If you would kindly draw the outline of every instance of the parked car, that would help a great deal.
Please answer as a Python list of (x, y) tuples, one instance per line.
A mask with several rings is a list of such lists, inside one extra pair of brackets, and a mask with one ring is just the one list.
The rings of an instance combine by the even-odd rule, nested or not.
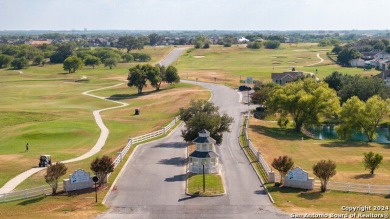
[(239, 86), (238, 90), (241, 91), (247, 91), (250, 90), (248, 91), (252, 90), (252, 88), (248, 86), (244, 85), (240, 86)]

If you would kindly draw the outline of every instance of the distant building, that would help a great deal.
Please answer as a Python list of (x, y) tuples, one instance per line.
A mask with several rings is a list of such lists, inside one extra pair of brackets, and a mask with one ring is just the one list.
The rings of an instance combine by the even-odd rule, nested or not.
[(249, 40), (244, 37), (242, 37), (237, 40), (239, 44), (240, 43), (246, 43), (250, 41), (251, 40)]
[(45, 44), (49, 44), (53, 43), (49, 40), (34, 40), (26, 42), (26, 44), (34, 46), (37, 46)]
[(277, 73), (272, 73), (271, 77), (273, 82), (277, 84), (283, 85), (290, 82), (294, 81), (303, 76), (303, 73), (298, 71), (293, 71), (289, 72)]
[(365, 60), (364, 60), (360, 58), (356, 59), (354, 59), (350, 60), (350, 66), (353, 67), (365, 67)]
[(373, 76), (375, 77), (383, 79), (386, 85), (389, 86), (390, 86), (390, 70), (384, 70), (386, 71), (382, 71), (380, 74)]

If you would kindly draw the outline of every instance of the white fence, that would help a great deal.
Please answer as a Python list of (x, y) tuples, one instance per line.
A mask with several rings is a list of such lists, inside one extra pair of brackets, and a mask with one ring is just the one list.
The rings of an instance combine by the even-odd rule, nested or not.
[[(44, 196), (52, 194), (52, 188), (48, 185), (38, 187), (19, 191), (13, 191), (8, 193), (0, 194), (0, 203), (14, 201), (31, 198), (35, 197)], [(128, 139), (128, 142), (122, 151), (118, 152), (118, 156), (113, 160), (114, 168), (116, 168), (122, 160), (133, 144), (139, 143), (165, 134), (181, 119), (177, 116), (166, 126), (160, 130), (144, 135)], [(63, 191), (63, 183), (58, 183), (58, 187), (57, 191)]]
[(114, 168), (116, 168), (123, 159), (126, 154), (133, 144), (135, 144), (152, 139), (165, 134), (180, 120), (180, 116), (178, 116), (174, 118), (168, 125), (157, 131), (140, 136), (128, 139), (128, 142), (124, 149), (122, 151), (118, 152), (118, 156), (116, 158), (113, 162), (114, 164)]
[[(0, 203), (14, 201), (31, 198), (35, 197), (44, 196), (52, 194), (52, 188), (48, 185), (44, 185), (46, 186), (42, 186), (30, 189), (27, 189), (19, 191), (13, 191), (8, 193), (0, 194)], [(57, 191), (62, 191), (63, 189), (63, 184), (59, 182), (58, 186)]]
[[(390, 194), (390, 185), (381, 185), (361, 184), (341, 182), (335, 182), (329, 181), (327, 187), (328, 190), (332, 190), (352, 192), (372, 194)], [(257, 159), (267, 173), (268, 174), (272, 171), (268, 164), (267, 163), (262, 156), (260, 151), (258, 151), (254, 145), (252, 143), (248, 135), (247, 129), (249, 124), (249, 116), (248, 118), (243, 121), (246, 121), (245, 126), (245, 132), (246, 138), (248, 142), (249, 147), (256, 156)], [(319, 189), (321, 184), (319, 180), (315, 180), (314, 184), (314, 188)], [(275, 177), (275, 181), (280, 181), (280, 174), (274, 173)]]

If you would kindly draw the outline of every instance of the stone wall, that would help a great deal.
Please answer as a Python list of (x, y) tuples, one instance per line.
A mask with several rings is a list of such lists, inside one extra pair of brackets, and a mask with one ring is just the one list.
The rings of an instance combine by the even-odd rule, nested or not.
[(64, 189), (66, 192), (78, 190), (89, 188), (90, 188), (94, 185), (94, 181), (93, 183), (92, 178), (89, 178), (91, 179), (87, 182), (75, 183), (70, 183), (72, 182), (68, 179), (64, 179), (63, 181)]
[(307, 181), (301, 181), (293, 180), (289, 180), (289, 179), (287, 175), (284, 177), (284, 181), (283, 186), (286, 187), (298, 188), (302, 189), (313, 190), (314, 188), (314, 178), (310, 177), (308, 177)]

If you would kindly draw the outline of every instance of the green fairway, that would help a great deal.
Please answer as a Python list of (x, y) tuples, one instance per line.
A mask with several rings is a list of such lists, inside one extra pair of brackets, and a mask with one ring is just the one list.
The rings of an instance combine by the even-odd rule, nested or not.
[(223, 194), (224, 192), (224, 188), (222, 182), (221, 176), (220, 175), (212, 174), (205, 174), (205, 193), (203, 190), (203, 175), (201, 174), (195, 174), (197, 175), (192, 175), (188, 177), (188, 187), (187, 189), (189, 194), (194, 195), (206, 196)]
[[(276, 73), (286, 71), (290, 71), (294, 66), (297, 71), (309, 72), (316, 73), (316, 68), (318, 71), (318, 77), (322, 78), (335, 71), (351, 74), (362, 74), (366, 75), (377, 74), (376, 70), (365, 71), (358, 68), (347, 68), (341, 67), (334, 63), (325, 54), (333, 48), (329, 47), (318, 47), (317, 44), (304, 43), (300, 44), (282, 44), (280, 48), (275, 50), (262, 48), (258, 50), (249, 49), (243, 46), (233, 46), (229, 48), (218, 46), (213, 46), (209, 49), (199, 49), (195, 50), (190, 53), (185, 53), (176, 63), (178, 69), (182, 78), (188, 78), (194, 81), (197, 77), (199, 81), (213, 81), (225, 83), (232, 85), (237, 85), (240, 78), (244, 79), (248, 76), (252, 76), (256, 80), (267, 81), (271, 81), (271, 73)], [(321, 63), (310, 67), (305, 66), (314, 64), (320, 61), (317, 54), (325, 60)]]
[[(110, 130), (109, 137), (101, 154), (114, 154), (127, 143), (129, 137), (140, 135), (156, 130), (169, 123), (178, 112), (180, 107), (186, 106), (192, 98), (208, 98), (210, 94), (197, 86), (187, 85), (164, 86), (162, 91), (154, 92), (152, 87), (145, 88), (145, 94), (141, 96), (136, 95), (136, 88), (127, 88), (126, 79), (129, 68), (138, 63), (120, 63), (117, 67), (111, 70), (101, 67), (80, 69), (76, 73), (68, 74), (62, 68), (62, 64), (52, 65), (46, 65), (42, 67), (35, 66), (17, 71), (7, 69), (0, 71), (2, 91), (2, 103), (0, 107), (0, 130), (2, 134), (0, 138), (0, 186), (16, 175), (37, 165), (40, 154), (51, 154), (54, 162), (79, 156), (90, 150), (96, 142), (100, 134), (100, 130), (95, 122), (92, 111), (103, 108), (118, 106), (118, 104), (80, 94), (85, 91), (125, 83), (121, 86), (99, 91), (93, 94), (109, 97), (125, 96), (125, 98), (116, 100), (130, 103), (128, 107), (102, 112), (103, 121)], [(150, 54), (153, 61), (159, 61), (170, 51), (172, 47), (146, 47), (142, 52)], [(86, 75), (91, 81), (77, 83), (73, 81)], [(45, 183), (43, 179), (39, 177), (39, 182), (26, 183), (25, 187)], [(135, 107), (140, 107), (142, 111), (141, 115), (137, 117), (133, 115)], [(30, 146), (29, 152), (24, 152), (27, 141)], [(161, 99), (161, 95), (165, 97)]]

